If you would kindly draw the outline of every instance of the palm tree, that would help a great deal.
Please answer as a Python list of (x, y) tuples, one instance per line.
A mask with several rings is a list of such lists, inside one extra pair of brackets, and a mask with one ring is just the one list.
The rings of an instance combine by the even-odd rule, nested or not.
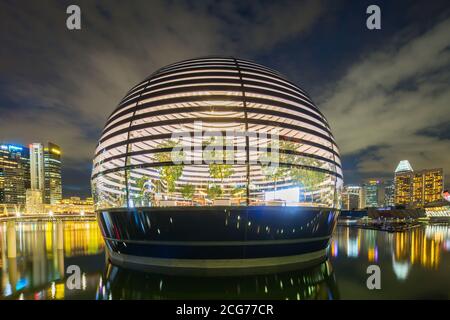
[[(182, 176), (184, 165), (182, 164), (172, 164), (163, 166), (158, 169), (160, 176), (161, 180), (165, 181), (168, 194), (175, 192), (176, 188), (176, 181)], [(159, 162), (168, 163), (173, 163), (172, 155), (171, 151), (169, 152), (163, 152), (155, 154), (155, 160)], [(173, 149), (177, 144), (177, 142), (170, 140), (160, 144), (158, 147), (161, 148), (168, 148)], [(179, 156), (184, 157), (184, 154), (181, 153)]]
[[(229, 154), (225, 151), (218, 151), (218, 153), (215, 149), (210, 152), (207, 158), (213, 160), (213, 161), (209, 163), (209, 170), (210, 176), (214, 179), (220, 180), (221, 188), (223, 187), (223, 182), (234, 174), (234, 170), (232, 165), (224, 163), (228, 158)], [(212, 146), (210, 145), (220, 146), (221, 148), (225, 148), (224, 144), (216, 144), (216, 138), (212, 137), (209, 141), (204, 144), (207, 146)], [(215, 161), (219, 161), (221, 163), (216, 163)], [(219, 195), (222, 195), (222, 189)], [(223, 143), (223, 139), (221, 136), (220, 141), (221, 139)]]
[[(312, 204), (314, 201), (314, 192), (317, 187), (324, 181), (326, 177), (325, 173), (314, 170), (298, 167), (294, 167), (296, 168), (292, 168), (291, 175), (292, 180), (298, 182), (296, 183), (302, 184), (304, 188), (310, 192), (310, 198)], [(299, 161), (301, 165), (318, 168), (322, 165), (319, 160), (314, 159), (306, 157), (302, 157)]]
[(137, 196), (136, 195), (137, 202), (141, 205), (139, 206), (144, 206), (145, 200), (148, 200), (148, 192), (147, 188), (148, 188), (149, 177), (145, 175), (143, 175), (143, 176), (136, 180), (136, 186), (138, 189), (139, 190)]
[[(278, 181), (283, 180), (289, 176), (290, 171), (290, 167), (285, 165), (293, 162), (293, 155), (280, 152), (278, 154), (279, 158), (277, 160), (277, 165), (273, 165), (273, 159), (271, 159), (270, 164), (262, 164), (262, 171), (268, 180), (274, 182), (274, 197), (277, 190)], [(279, 144), (280, 151), (289, 150), (295, 150), (295, 143), (288, 141), (281, 141)], [(272, 149), (272, 143), (269, 143), (268, 148)]]
[(191, 206), (192, 204), (192, 200), (194, 196), (195, 192), (195, 188), (193, 185), (187, 184), (181, 188), (181, 192), (184, 198), (191, 201)]
[(223, 191), (221, 187), (218, 185), (212, 185), (207, 188), (207, 194), (209, 199), (214, 200), (219, 197), (222, 196)]

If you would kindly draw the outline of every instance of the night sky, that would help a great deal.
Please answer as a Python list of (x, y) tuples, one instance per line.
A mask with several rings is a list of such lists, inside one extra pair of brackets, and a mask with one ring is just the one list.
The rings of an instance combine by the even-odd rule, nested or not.
[[(251, 60), (278, 70), (308, 92), (330, 122), (342, 155), (345, 183), (357, 183), (368, 177), (391, 178), (398, 161), (408, 158), (414, 169), (443, 167), (446, 174), (446, 187), (450, 183), (450, 5), (448, 1), (236, 1), (50, 1), (0, 0), (0, 141), (23, 143), (51, 141), (60, 145), (63, 151), (63, 195), (89, 196), (91, 163), (96, 143), (106, 119), (129, 89), (160, 67), (179, 60), (208, 55), (230, 55)], [(66, 7), (74, 3), (81, 7), (82, 30), (69, 31), (66, 27)], [(381, 30), (367, 30), (366, 25), (366, 7), (375, 3), (381, 7)]]

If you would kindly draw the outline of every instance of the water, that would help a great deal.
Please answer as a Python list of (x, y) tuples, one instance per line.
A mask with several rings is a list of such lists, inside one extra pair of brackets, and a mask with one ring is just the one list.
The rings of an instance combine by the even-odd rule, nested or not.
[[(203, 278), (160, 275), (126, 270), (109, 264), (105, 259), (104, 244), (95, 221), (75, 222), (4, 222), (0, 223), (0, 299), (175, 299), (208, 299), (213, 298), (238, 299), (420, 299), (450, 299), (450, 224), (429, 224), (403, 233), (390, 233), (339, 226), (336, 230), (330, 247), (328, 260), (314, 267), (304, 270), (257, 276)], [(381, 290), (368, 290), (366, 284), (367, 277), (366, 268), (373, 263), (381, 267)], [(64, 275), (69, 265), (79, 265), (81, 272), (80, 290), (68, 288), (68, 274)]]

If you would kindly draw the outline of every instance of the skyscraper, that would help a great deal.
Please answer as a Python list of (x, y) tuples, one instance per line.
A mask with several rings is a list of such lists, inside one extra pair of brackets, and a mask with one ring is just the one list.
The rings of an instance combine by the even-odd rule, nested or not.
[(401, 160), (394, 172), (395, 196), (395, 205), (411, 206), (412, 202), (413, 186), (413, 170), (408, 160)]
[(380, 207), (384, 206), (384, 190), (383, 185), (379, 179), (369, 179), (363, 184), (363, 188), (362, 191), (364, 195), (365, 202), (364, 206), (367, 207)]
[(362, 207), (361, 202), (361, 193), (362, 191), (360, 186), (350, 185), (346, 185), (348, 186), (344, 186), (343, 194), (342, 195), (343, 209), (346, 210), (350, 210), (359, 209)]
[(384, 206), (387, 207), (394, 206), (395, 204), (395, 185), (393, 180), (388, 180), (383, 183), (384, 185)]
[(442, 198), (443, 184), (443, 168), (436, 168), (434, 169), (425, 169), (414, 173), (413, 184), (413, 206), (422, 207), (429, 203), (434, 202)]
[(59, 146), (53, 143), (49, 142), (47, 147), (44, 150), (44, 203), (49, 204), (54, 204), (62, 199), (61, 167), (61, 150)]
[(0, 203), (5, 204), (25, 204), (25, 191), (27, 187), (29, 187), (30, 182), (29, 177), (29, 149), (23, 146), (11, 144), (0, 144)]
[[(444, 186), (443, 177), (443, 169), (441, 168), (419, 170), (414, 172), (409, 164), (408, 160), (402, 160), (399, 164), (395, 172), (395, 204), (416, 207), (423, 207), (429, 203), (437, 201), (442, 198), (443, 184)], [(405, 165), (406, 161), (408, 165)]]
[(31, 143), (30, 146), (30, 164), (31, 186), (31, 190), (40, 190), (43, 194), (44, 190), (44, 146), (40, 143)]
[(53, 204), (61, 200), (62, 196), (61, 171), (61, 150), (59, 146), (53, 143), (49, 142), (45, 148), (41, 143), (34, 143), (30, 145), (31, 186), (31, 190), (39, 190), (42, 194), (42, 199), (45, 204)]

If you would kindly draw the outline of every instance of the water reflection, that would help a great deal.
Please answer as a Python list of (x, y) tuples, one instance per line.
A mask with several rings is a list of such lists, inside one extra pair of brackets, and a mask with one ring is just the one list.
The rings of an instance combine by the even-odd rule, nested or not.
[[(423, 225), (405, 232), (391, 233), (345, 227), (337, 227), (329, 249), (329, 261), (305, 270), (256, 276), (206, 278), (162, 275), (130, 271), (105, 263), (104, 244), (98, 227), (95, 221), (81, 222), (0, 222), (0, 299), (204, 299), (224, 298), (231, 299), (310, 299), (365, 298), (369, 299), (380, 298), (450, 298), (450, 226), (446, 224)], [(378, 264), (382, 271), (382, 290), (376, 292), (368, 290), (365, 284), (367, 278), (366, 267), (371, 264)], [(78, 265), (81, 269), (81, 290), (68, 290), (66, 268), (71, 265)]]
[(331, 264), (327, 261), (321, 264), (306, 270), (255, 276), (201, 278), (197, 277), (160, 275), (126, 270), (113, 265), (108, 264), (98, 290), (98, 299), (230, 299), (287, 299), (291, 300), (316, 299), (338, 299), (338, 292)]
[(393, 268), (399, 273), (399, 278), (403, 279), (407, 277), (408, 269), (413, 265), (420, 265), (426, 269), (437, 269), (441, 262), (441, 256), (443, 252), (449, 251), (450, 229), (449, 224), (437, 224), (435, 225), (425, 225), (417, 227), (405, 232), (388, 233), (375, 230), (361, 229), (349, 227), (343, 227), (337, 228), (330, 246), (330, 253), (332, 257), (337, 258), (341, 255), (350, 258), (360, 258), (365, 256), (367, 261), (375, 263), (379, 262), (379, 251), (381, 246), (384, 252), (391, 255)]
[[(104, 251), (104, 244), (99, 230), (95, 222), (91, 221), (85, 222), (56, 221), (52, 222), (18, 222), (10, 221), (0, 225), (0, 249), (1, 285), (3, 297), (41, 299), (61, 299), (65, 297), (65, 264), (77, 264), (77, 258), (84, 257), (84, 259), (94, 255), (101, 257)], [(30, 297), (29, 290), (33, 291)]]

